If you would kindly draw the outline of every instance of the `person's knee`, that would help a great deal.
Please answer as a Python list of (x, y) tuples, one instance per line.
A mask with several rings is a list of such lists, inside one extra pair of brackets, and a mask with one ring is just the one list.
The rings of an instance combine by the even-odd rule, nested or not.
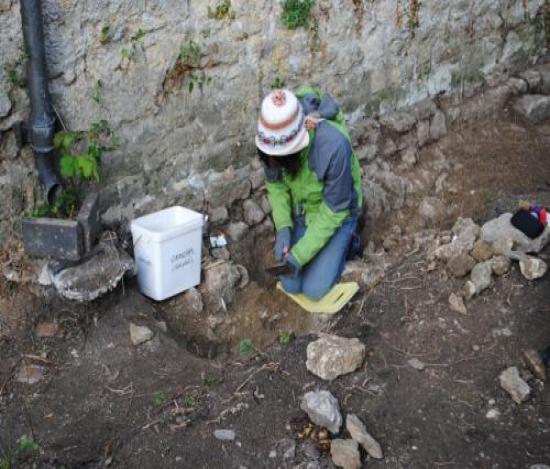
[(293, 278), (292, 279), (282, 278), (281, 279), (281, 283), (285, 292), (292, 294), (296, 294), (301, 293), (301, 282)]
[(308, 283), (303, 286), (303, 294), (313, 301), (317, 301), (324, 297), (328, 292), (332, 286), (320, 285), (319, 283), (315, 283), (311, 282), (313, 283)]

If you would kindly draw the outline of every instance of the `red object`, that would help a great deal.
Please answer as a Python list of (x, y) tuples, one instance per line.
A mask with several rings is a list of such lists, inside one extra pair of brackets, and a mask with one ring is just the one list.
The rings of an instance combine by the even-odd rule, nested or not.
[(547, 212), (546, 208), (542, 208), (540, 211), (539, 216), (539, 221), (544, 225), (548, 224), (547, 223)]

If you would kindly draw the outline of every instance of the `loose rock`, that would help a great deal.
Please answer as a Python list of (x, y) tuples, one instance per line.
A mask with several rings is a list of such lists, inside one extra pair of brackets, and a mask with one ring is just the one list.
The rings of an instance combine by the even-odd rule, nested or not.
[(407, 364), (413, 368), (419, 371), (423, 371), (425, 369), (425, 365), (423, 362), (416, 358), (412, 358), (407, 361)]
[(499, 379), (501, 387), (508, 392), (516, 403), (520, 404), (529, 398), (531, 389), (527, 383), (520, 377), (518, 369), (515, 367), (509, 367), (500, 374)]
[(524, 256), (519, 262), (521, 272), (523, 276), (529, 280), (534, 280), (538, 279), (542, 277), (546, 274), (548, 268), (547, 264), (542, 260), (534, 257)]
[(376, 459), (383, 459), (383, 454), (382, 449), (379, 443), (369, 434), (361, 420), (354, 414), (348, 414), (346, 417), (346, 427), (352, 438), (364, 448), (370, 456)]
[(331, 444), (331, 454), (332, 460), (335, 465), (344, 469), (359, 469), (361, 465), (360, 455), (357, 442), (351, 439), (343, 440), (345, 439), (334, 439)]
[(219, 440), (226, 441), (232, 441), (236, 438), (236, 434), (235, 431), (227, 429), (219, 429), (214, 431), (214, 437)]
[(45, 370), (43, 367), (36, 365), (22, 365), (19, 369), (15, 379), (18, 382), (32, 385), (44, 380)]
[(362, 365), (365, 355), (365, 346), (357, 339), (348, 339), (332, 335), (325, 334), (321, 334), (319, 339), (307, 345), (307, 356), (306, 367), (310, 372), (323, 379), (331, 381), (339, 376), (353, 372)]
[(495, 420), (499, 418), (501, 414), (497, 409), (490, 409), (486, 414), (486, 418), (490, 420)]
[(305, 394), (302, 399), (300, 408), (307, 413), (312, 422), (323, 427), (325, 427), (331, 432), (335, 434), (338, 433), (342, 424), (342, 417), (340, 413), (339, 406), (337, 399), (328, 391), (322, 390), (324, 391), (312, 391)]
[(130, 331), (130, 338), (133, 345), (137, 346), (148, 341), (152, 339), (154, 334), (148, 327), (135, 325), (134, 323), (130, 323), (129, 329)]
[(468, 254), (463, 253), (457, 255), (450, 258), (447, 263), (447, 267), (450, 272), (453, 276), (457, 278), (461, 278), (467, 275), (472, 270), (476, 263), (474, 259)]
[(493, 273), (498, 276), (502, 276), (510, 270), (511, 262), (509, 258), (503, 255), (499, 255), (491, 259), (491, 264)]
[(492, 273), (492, 266), (490, 262), (484, 262), (478, 264), (472, 269), (471, 276), (471, 280), (475, 287), (475, 291), (477, 295), (489, 287), (491, 283)]
[(434, 115), (431, 120), (429, 133), (431, 141), (436, 141), (440, 139), (447, 134), (447, 130), (445, 114), (442, 111), (438, 110)]
[(544, 364), (541, 356), (538, 351), (533, 349), (523, 350), (523, 357), (526, 364), (536, 377), (544, 382), (546, 379), (546, 368)]
[(471, 253), (474, 259), (479, 262), (483, 262), (488, 260), (492, 258), (494, 254), (493, 250), (490, 244), (481, 240), (475, 241), (474, 247)]
[(449, 302), (450, 308), (451, 310), (459, 313), (465, 315), (467, 314), (467, 310), (462, 297), (454, 293), (450, 293), (452, 294), (449, 297)]
[(462, 289), (461, 294), (464, 300), (468, 301), (469, 300), (476, 294), (476, 285), (470, 280), (468, 280)]

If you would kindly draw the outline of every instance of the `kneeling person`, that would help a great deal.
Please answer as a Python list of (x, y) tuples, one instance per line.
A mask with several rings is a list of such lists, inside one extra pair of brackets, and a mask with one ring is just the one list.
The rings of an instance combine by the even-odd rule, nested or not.
[(349, 137), (344, 125), (342, 115), (336, 102), (331, 97), (323, 97), (314, 88), (301, 88), (296, 95), (287, 90), (277, 90), (270, 93), (263, 101), (259, 119), (256, 145), (265, 170), (268, 196), (277, 233), (275, 248), (275, 259), (286, 263), (294, 273), (281, 278), (282, 285), (287, 293), (303, 293), (311, 299), (319, 300), (338, 282), (344, 269), (357, 226), (357, 220), (362, 204), (361, 175), (358, 161), (353, 153)]

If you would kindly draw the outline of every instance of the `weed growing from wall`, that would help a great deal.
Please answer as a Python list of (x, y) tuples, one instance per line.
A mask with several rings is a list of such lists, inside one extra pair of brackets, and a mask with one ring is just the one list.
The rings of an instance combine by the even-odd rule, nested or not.
[(178, 57), (174, 66), (167, 74), (163, 85), (165, 92), (170, 91), (180, 85), (185, 79), (187, 82), (187, 89), (190, 94), (197, 88), (201, 89), (211, 82), (212, 78), (207, 75), (205, 69), (209, 67), (209, 63), (203, 64), (201, 60), (205, 54), (203, 53), (199, 44), (193, 40), (187, 40), (181, 47)]
[(311, 9), (314, 3), (314, 0), (283, 0), (282, 5), (281, 21), (285, 27), (291, 30), (307, 26), (309, 22)]
[(235, 19), (235, 13), (231, 7), (231, 0), (223, 0), (217, 4), (213, 10), (209, 5), (208, 10), (208, 18), (211, 19), (222, 20), (226, 19), (231, 20)]
[(111, 34), (110, 27), (109, 25), (105, 25), (101, 28), (100, 37), (100, 44), (105, 45), (110, 42), (111, 38)]
[(130, 42), (130, 46), (122, 48), (121, 51), (122, 58), (130, 62), (135, 60), (136, 54), (139, 48), (143, 48), (143, 38), (146, 34), (143, 29), (139, 28), (137, 32), (132, 36)]

